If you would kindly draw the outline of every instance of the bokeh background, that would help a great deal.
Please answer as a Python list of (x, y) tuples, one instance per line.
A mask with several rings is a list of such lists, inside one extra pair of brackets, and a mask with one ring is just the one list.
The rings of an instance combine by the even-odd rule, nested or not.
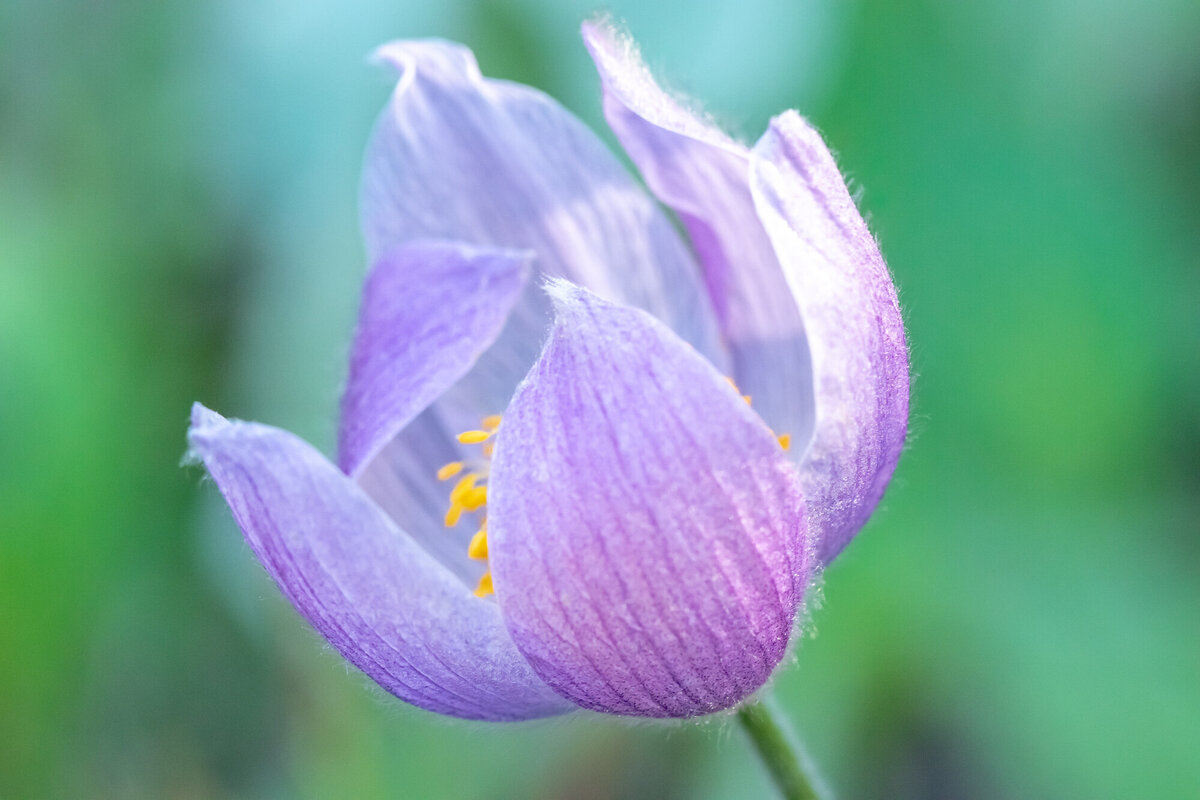
[[(364, 264), (356, 217), (358, 169), (370, 126), (391, 88), (364, 56), (389, 37), (438, 35), (470, 43), (487, 73), (540, 86), (600, 129), (598, 86), (576, 25), (597, 8), (584, 0), (342, 1), (7, 0), (0, 15), (0, 798), (719, 798), (769, 796), (765, 777), (729, 720), (641, 727), (599, 717), (510, 727), (458, 724), (400, 705), (342, 663), (284, 602), (251, 557), (214, 488), (196, 468), (180, 468), (189, 403), (197, 398), (229, 415), (286, 426), (331, 451), (336, 405)], [(827, 574), (808, 633), (772, 687), (841, 798), (1200, 798), (1200, 5), (1191, 0), (804, 0), (614, 2), (657, 72), (750, 141), (774, 112), (796, 106), (822, 129), (854, 185), (901, 288), (916, 374), (912, 441), (879, 514)]]

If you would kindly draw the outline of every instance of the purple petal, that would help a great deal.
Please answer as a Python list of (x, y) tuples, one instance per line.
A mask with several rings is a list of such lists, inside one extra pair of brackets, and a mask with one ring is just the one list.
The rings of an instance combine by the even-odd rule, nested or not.
[(821, 532), (820, 556), (823, 564), (835, 557), (869, 517), (887, 487), (903, 446), (907, 427), (909, 383), (905, 335), (895, 289), (877, 245), (863, 221), (832, 158), (818, 134), (797, 114), (790, 111), (774, 119), (753, 152), (751, 184), (756, 206), (779, 257), (790, 286), (803, 311), (812, 357), (817, 405), (814, 438), (800, 469), (811, 519)]
[[(573, 280), (607, 297), (651, 311), (714, 360), (723, 357), (715, 320), (692, 256), (667, 217), (590, 130), (548, 96), (522, 85), (482, 78), (471, 51), (457, 44), (429, 40), (396, 42), (380, 48), (376, 57), (400, 70), (399, 84), (378, 123), (366, 158), (362, 201), (364, 230), (370, 252), (377, 254), (411, 238), (443, 238), (535, 251), (541, 271)], [(518, 352), (520, 343), (538, 342), (551, 318), (544, 295), (531, 286), (502, 337), (501, 352)], [(536, 357), (536, 350), (524, 361), (511, 359), (508, 388), (511, 392)], [(467, 398), (479, 393), (470, 375), (459, 394)]]
[(733, 376), (742, 390), (753, 397), (755, 409), (777, 431), (791, 434), (798, 455), (810, 437), (814, 413), (809, 356), (802, 317), (781, 270), (773, 247), (757, 216), (749, 186), (749, 151), (672, 98), (657, 85), (631, 40), (605, 23), (586, 23), (582, 33), (604, 84), (604, 107), (607, 120), (654, 193), (678, 214), (691, 238), (733, 360)]
[(812, 564), (797, 476), (769, 429), (713, 366), (656, 320), (641, 311), (611, 304), (568, 283), (552, 285), (558, 316), (545, 350), (506, 412), (498, 440), (489, 491), (489, 535), (497, 596), (514, 641), (538, 674), (558, 692), (581, 706), (610, 713), (679, 718), (728, 708), (761, 686), (783, 656)]
[(349, 380), (343, 397), (339, 439), (339, 463), (346, 473), (356, 477), (389, 440), (466, 373), (499, 334), (526, 281), (531, 254), (480, 248), (445, 242), (413, 242), (380, 257), (365, 284), (358, 325), (351, 354)]
[(429, 710), (470, 719), (517, 720), (562, 713), (570, 707), (535, 676), (506, 635), (496, 604), (474, 598), (469, 588), (450, 574), (394, 526), (357, 485), (307, 444), (287, 432), (262, 425), (228, 421), (198, 404), (194, 408), (189, 437), (193, 453), (201, 458), (225, 497), (256, 556), (298, 611), (345, 657), (395, 696)]

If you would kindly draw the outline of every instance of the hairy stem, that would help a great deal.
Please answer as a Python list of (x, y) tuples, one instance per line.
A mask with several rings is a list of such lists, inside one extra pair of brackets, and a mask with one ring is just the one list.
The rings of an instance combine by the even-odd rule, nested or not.
[(832, 800), (821, 783), (813, 777), (811, 765), (779, 716), (776, 710), (757, 697), (737, 710), (737, 718), (770, 773), (785, 800)]

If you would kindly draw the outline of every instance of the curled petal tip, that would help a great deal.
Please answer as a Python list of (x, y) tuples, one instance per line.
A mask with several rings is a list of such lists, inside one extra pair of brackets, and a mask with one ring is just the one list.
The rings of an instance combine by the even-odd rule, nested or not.
[(440, 39), (393, 40), (376, 48), (368, 58), (369, 63), (393, 70), (405, 80), (417, 69), (436, 72), (442, 78), (456, 76), (464, 80), (481, 80), (482, 76), (473, 54), (470, 49), (458, 43)]
[(780, 113), (773, 116), (770, 121), (770, 127), (777, 130), (782, 127), (787, 127), (793, 125), (797, 125), (811, 132), (815, 135), (815, 130), (797, 110), (793, 109), (787, 109)]
[(584, 326), (598, 326), (603, 330), (607, 330), (605, 320), (608, 314), (615, 312), (619, 314), (627, 308), (568, 280), (560, 279), (551, 279), (546, 281), (544, 289), (551, 300), (555, 316), (555, 330), (561, 333), (564, 329), (574, 329)]
[(397, 76), (405, 76), (411, 73), (412, 61), (406, 52), (404, 41), (391, 41), (377, 47), (369, 55), (366, 62), (371, 65), (377, 67)]
[(552, 302), (556, 317), (568, 316), (587, 303), (589, 299), (594, 299), (595, 295), (572, 282), (562, 278), (553, 277), (547, 279), (542, 286)]
[(622, 37), (617, 26), (609, 14), (599, 14), (581, 23), (581, 34), (586, 46), (594, 52), (598, 48), (608, 48), (616, 44)]
[(212, 434), (221, 428), (232, 424), (226, 418), (198, 402), (194, 402), (191, 411), (190, 425), (188, 433), (189, 441), (193, 445), (207, 434)]

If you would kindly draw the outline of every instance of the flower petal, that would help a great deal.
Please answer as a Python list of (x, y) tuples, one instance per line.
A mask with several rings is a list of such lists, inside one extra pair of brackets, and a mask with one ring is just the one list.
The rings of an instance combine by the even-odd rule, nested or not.
[(802, 316), (783, 275), (771, 243), (758, 218), (749, 189), (749, 151), (672, 98), (657, 85), (631, 40), (604, 22), (584, 24), (583, 35), (603, 82), (605, 114), (608, 122), (658, 198), (677, 212), (692, 239), (733, 361), (733, 376), (742, 390), (753, 397), (755, 408), (772, 428), (792, 435), (798, 457), (811, 435), (814, 412), (809, 356)]
[(812, 356), (816, 396), (815, 436), (800, 468), (810, 517), (821, 532), (820, 555), (823, 564), (835, 557), (869, 517), (888, 484), (905, 441), (909, 399), (908, 356), (897, 294), (877, 245), (863, 221), (832, 158), (818, 134), (794, 111), (776, 117), (753, 151), (751, 184), (755, 205), (776, 250), (790, 287), (802, 308)]
[[(399, 41), (381, 47), (376, 57), (401, 71), (393, 99), (378, 121), (367, 155), (362, 192), (363, 224), (370, 253), (379, 254), (408, 239), (431, 237), (534, 250), (545, 274), (566, 277), (612, 299), (646, 309), (676, 329), (686, 339), (715, 360), (723, 357), (712, 311), (690, 252), (667, 217), (590, 130), (549, 97), (526, 86), (483, 78), (469, 49), (442, 40)], [(530, 287), (505, 335), (537, 342), (550, 319), (544, 294)], [(533, 361), (514, 366), (509, 387), (514, 387)]]
[(610, 303), (565, 282), (551, 286), (558, 317), (542, 356), (516, 394), (500, 429), (489, 487), (489, 546), (496, 593), (514, 641), (538, 674), (564, 696), (586, 708), (628, 715), (686, 717), (728, 708), (761, 686), (784, 654), (812, 562), (797, 475), (770, 431), (714, 367), (648, 314)]
[(356, 477), (395, 434), (466, 374), (499, 334), (525, 283), (532, 254), (472, 247), (452, 242), (410, 242), (380, 258), (366, 281), (351, 357), (348, 384), (343, 396), (339, 438), (339, 463), (346, 473)]
[(194, 408), (189, 438), (193, 453), (202, 460), (225, 497), (256, 556), (298, 611), (345, 657), (395, 696), (429, 710), (471, 719), (514, 720), (558, 714), (570, 708), (535, 676), (507, 636), (495, 604), (473, 598), (468, 587), (452, 576), (393, 525), (356, 484), (307, 444), (285, 431), (252, 423), (230, 422), (198, 404)]

